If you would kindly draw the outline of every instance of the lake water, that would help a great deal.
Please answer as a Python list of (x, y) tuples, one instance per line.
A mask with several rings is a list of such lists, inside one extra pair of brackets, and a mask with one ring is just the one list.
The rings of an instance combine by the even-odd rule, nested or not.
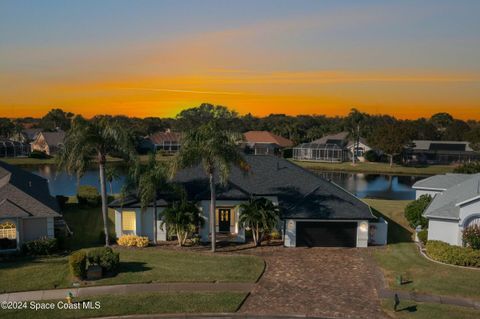
[[(361, 198), (395, 199), (400, 200), (415, 199), (415, 193), (411, 186), (417, 181), (426, 177), (418, 176), (405, 176), (341, 172), (336, 172), (314, 171), (319, 175), (338, 184), (350, 192)], [(56, 165), (47, 165), (29, 166), (22, 167), (49, 180), (49, 185), (52, 195), (63, 195), (68, 196), (76, 194), (77, 182), (76, 177), (67, 175), (65, 172), (57, 172)], [(80, 185), (93, 185), (99, 188), (98, 169), (92, 169), (87, 171), (80, 181)], [(125, 180), (124, 173), (118, 180), (114, 180), (111, 185), (113, 193), (119, 193)], [(110, 192), (110, 185), (107, 183), (107, 192)], [(118, 171), (122, 171), (121, 165)]]

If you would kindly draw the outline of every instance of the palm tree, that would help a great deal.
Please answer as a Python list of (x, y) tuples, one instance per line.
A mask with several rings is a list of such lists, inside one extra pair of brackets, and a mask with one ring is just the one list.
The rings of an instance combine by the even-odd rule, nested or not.
[(153, 203), (153, 212), (154, 216), (153, 221), (154, 225), (153, 226), (154, 231), (153, 236), (154, 238), (153, 243), (157, 245), (157, 226), (156, 222), (158, 217), (157, 198), (159, 191), (167, 187), (167, 169), (163, 162), (158, 162), (154, 153), (151, 153), (148, 161), (146, 165), (142, 165), (137, 162), (130, 174), (129, 182), (125, 183), (126, 187), (135, 187), (140, 201), (142, 210), (146, 209), (150, 203)]
[(105, 172), (105, 176), (106, 180), (109, 184), (110, 191), (110, 195), (113, 195), (113, 184), (112, 186), (113, 181), (118, 179), (120, 176), (116, 168), (114, 167), (106, 167)]
[(355, 108), (352, 108), (349, 114), (346, 119), (348, 128), (349, 128), (350, 134), (353, 139), (353, 149), (352, 164), (356, 164), (357, 148), (359, 147), (360, 135), (361, 125), (365, 118), (365, 114), (359, 111)]
[(64, 146), (60, 152), (58, 159), (59, 168), (65, 170), (70, 174), (76, 174), (77, 178), (81, 177), (89, 166), (95, 162), (99, 165), (100, 189), (102, 204), (102, 213), (104, 225), (105, 241), (107, 247), (109, 244), (107, 210), (107, 199), (105, 169), (107, 162), (107, 156), (120, 156), (128, 160), (132, 159), (134, 154), (133, 141), (129, 132), (122, 127), (114, 118), (107, 116), (98, 116), (89, 121), (80, 116), (76, 116), (72, 122), (71, 128), (67, 133), (64, 142)]
[(202, 225), (204, 221), (198, 208), (195, 203), (189, 202), (183, 197), (180, 201), (176, 201), (169, 205), (162, 213), (162, 221), (161, 225), (162, 229), (166, 225), (177, 234), (178, 246), (183, 246), (188, 238), (190, 233), (193, 233), (197, 228), (197, 227)]
[(247, 202), (240, 205), (240, 211), (239, 222), (245, 227), (251, 228), (255, 246), (260, 246), (262, 240), (267, 232), (274, 230), (278, 222), (279, 216), (279, 209), (268, 199), (261, 197), (259, 198), (252, 198)]
[(226, 184), (232, 164), (244, 171), (249, 171), (248, 165), (244, 159), (239, 148), (236, 143), (240, 140), (240, 135), (226, 130), (222, 130), (217, 118), (189, 132), (182, 137), (181, 147), (173, 162), (172, 171), (172, 178), (179, 169), (201, 165), (209, 178), (210, 198), (210, 213), (209, 211), (212, 250), (215, 253), (216, 235), (216, 224), (215, 220), (216, 202), (216, 176), (218, 175), (222, 184)]

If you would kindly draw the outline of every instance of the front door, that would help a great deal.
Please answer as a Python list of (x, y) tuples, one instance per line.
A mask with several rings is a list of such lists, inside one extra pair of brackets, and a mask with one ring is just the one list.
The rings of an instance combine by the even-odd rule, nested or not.
[(231, 209), (227, 209), (221, 208), (217, 211), (219, 212), (218, 221), (219, 228), (219, 232), (230, 232), (230, 225)]

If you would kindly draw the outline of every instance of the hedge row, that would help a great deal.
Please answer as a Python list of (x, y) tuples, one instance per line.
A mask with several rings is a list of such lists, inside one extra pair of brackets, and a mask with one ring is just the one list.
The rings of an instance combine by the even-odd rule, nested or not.
[(92, 249), (87, 252), (83, 250), (78, 251), (69, 256), (69, 266), (72, 276), (79, 279), (83, 279), (86, 275), (87, 271), (87, 267), (91, 265), (97, 265), (102, 267), (103, 272), (111, 272), (117, 270), (119, 265), (120, 261), (119, 253), (115, 253), (110, 247), (101, 247)]
[(439, 241), (428, 241), (426, 245), (426, 251), (428, 255), (433, 259), (442, 262), (455, 265), (463, 266), (476, 267), (480, 267), (480, 250), (475, 250), (469, 247), (453, 246), (443, 242)]

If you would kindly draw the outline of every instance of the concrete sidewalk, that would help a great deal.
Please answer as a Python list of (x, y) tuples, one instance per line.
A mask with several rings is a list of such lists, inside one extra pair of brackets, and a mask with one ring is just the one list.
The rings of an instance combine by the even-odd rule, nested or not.
[(130, 284), (102, 286), (96, 286), (60, 289), (43, 290), (20, 292), (16, 292), (0, 294), (0, 302), (7, 301), (32, 301), (65, 299), (68, 294), (72, 293), (74, 297), (83, 297), (110, 294), (109, 295), (148, 292), (163, 292), (167, 293), (184, 292), (242, 292), (249, 293), (253, 288), (255, 283), (148, 283), (146, 284)]

